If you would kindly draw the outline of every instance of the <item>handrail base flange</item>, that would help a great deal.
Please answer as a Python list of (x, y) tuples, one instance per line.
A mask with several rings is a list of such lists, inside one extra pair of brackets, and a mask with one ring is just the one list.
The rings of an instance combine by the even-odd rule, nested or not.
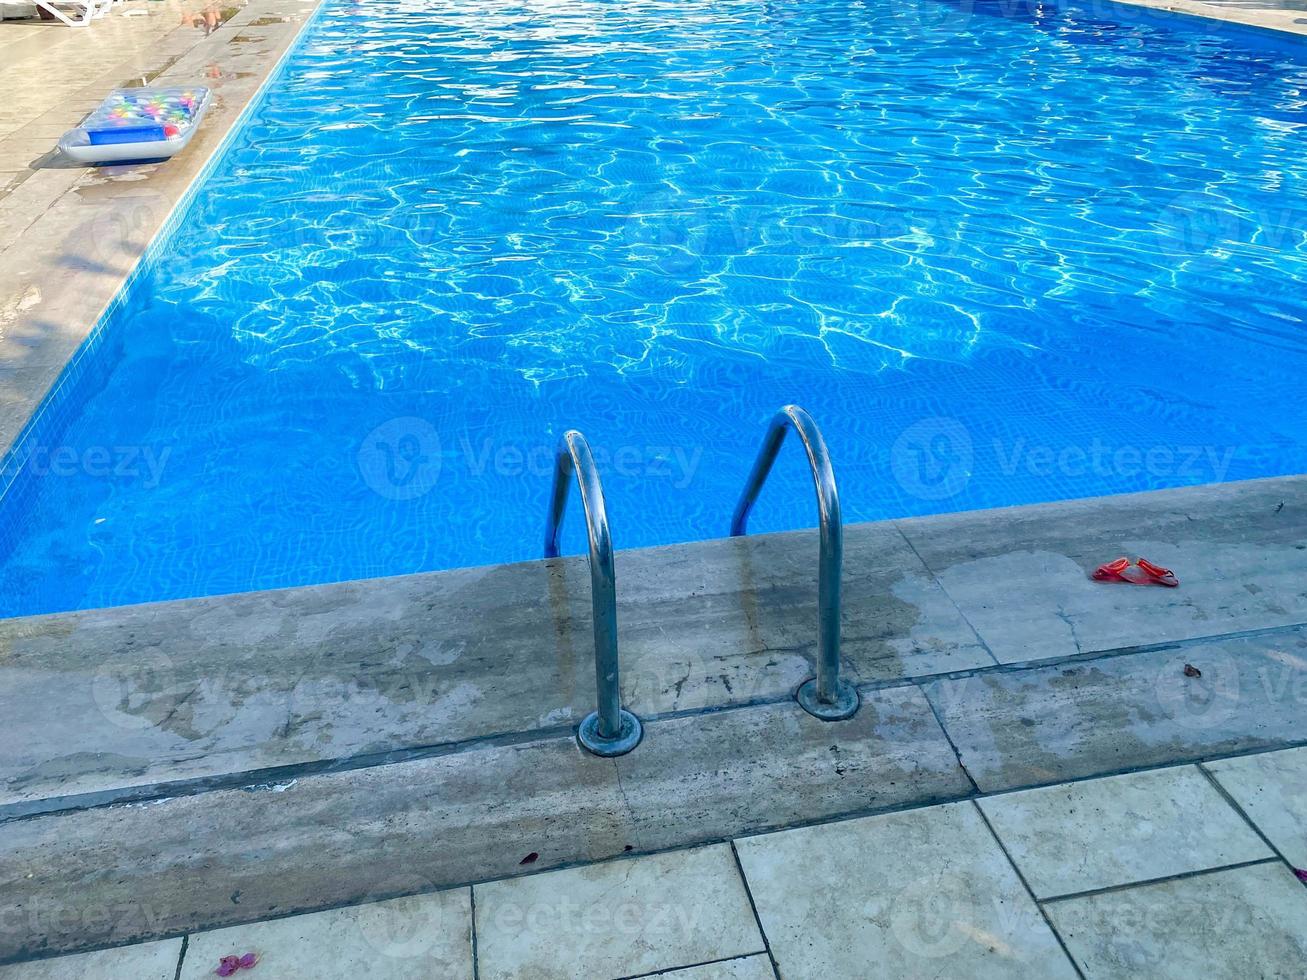
[(812, 716), (825, 721), (843, 720), (853, 716), (860, 706), (860, 697), (855, 687), (844, 680), (839, 680), (836, 699), (830, 702), (819, 700), (816, 680), (815, 676), (802, 684), (796, 693), (795, 698), (799, 705)]
[(628, 753), (640, 744), (643, 736), (643, 726), (639, 719), (623, 708), (620, 712), (621, 725), (619, 734), (614, 738), (605, 738), (600, 735), (598, 726), (599, 722), (598, 712), (593, 712), (584, 719), (578, 728), (577, 739), (582, 748), (597, 756), (604, 757), (614, 757)]

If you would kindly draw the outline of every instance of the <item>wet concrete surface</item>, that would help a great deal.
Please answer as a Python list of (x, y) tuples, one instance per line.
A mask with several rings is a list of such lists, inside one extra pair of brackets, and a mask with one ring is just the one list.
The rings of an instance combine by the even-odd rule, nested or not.
[[(1307, 743), (1307, 629), (1297, 623), (1304, 568), (1303, 481), (1301, 477), (848, 528), (846, 630), (850, 673), (860, 684), (864, 707), (848, 722), (819, 723), (792, 704), (791, 689), (809, 670), (815, 624), (815, 534), (766, 535), (618, 554), (626, 702), (646, 716), (646, 740), (625, 758), (599, 760), (578, 749), (571, 730), (593, 699), (586, 562), (572, 559), (0, 622), (0, 708), (12, 722), (2, 747), (7, 796), (0, 817), (0, 960), (103, 946), (580, 863), (1024, 787)], [(1183, 584), (1175, 590), (1094, 583), (1086, 574), (1095, 562), (1146, 544), (1155, 559), (1174, 562)], [(1007, 560), (1003, 548), (1078, 572), (1046, 579), (1038, 562)], [(1008, 577), (960, 575), (957, 568), (1007, 561)]]

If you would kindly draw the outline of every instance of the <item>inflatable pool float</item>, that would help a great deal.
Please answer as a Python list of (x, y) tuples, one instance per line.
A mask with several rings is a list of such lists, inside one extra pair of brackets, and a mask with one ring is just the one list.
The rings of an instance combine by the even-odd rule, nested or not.
[(77, 162), (89, 165), (169, 159), (185, 148), (211, 102), (211, 91), (205, 87), (173, 88), (138, 88), (114, 90), (81, 124), (64, 135), (59, 142), (59, 149), (67, 156)]

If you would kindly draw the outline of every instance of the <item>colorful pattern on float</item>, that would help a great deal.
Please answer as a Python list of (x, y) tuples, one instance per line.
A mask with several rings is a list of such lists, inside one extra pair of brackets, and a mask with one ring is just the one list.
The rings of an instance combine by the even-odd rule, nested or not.
[(158, 128), (162, 134), (158, 138), (174, 138), (191, 126), (208, 93), (206, 88), (123, 89), (114, 91), (80, 127), (89, 133), (101, 130), (146, 129)]

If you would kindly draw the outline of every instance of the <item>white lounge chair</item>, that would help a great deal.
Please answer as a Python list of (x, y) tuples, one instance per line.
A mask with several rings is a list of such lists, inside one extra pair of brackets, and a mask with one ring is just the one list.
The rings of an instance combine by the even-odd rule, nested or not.
[(36, 0), (37, 7), (47, 12), (58, 20), (71, 27), (81, 27), (88, 26), (92, 20), (102, 17), (109, 12), (115, 0)]

